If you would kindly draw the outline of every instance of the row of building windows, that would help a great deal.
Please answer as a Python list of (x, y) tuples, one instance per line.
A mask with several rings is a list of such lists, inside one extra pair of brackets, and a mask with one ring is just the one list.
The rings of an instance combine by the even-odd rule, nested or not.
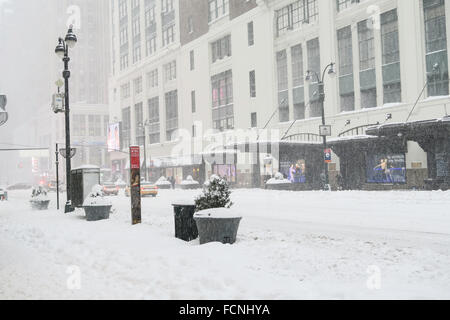
[[(176, 61), (174, 60), (164, 65), (163, 64), (164, 76), (164, 81), (167, 82), (175, 80), (177, 75), (176, 66)], [(158, 69), (153, 69), (146, 74), (147, 80), (147, 88), (152, 89), (158, 87), (159, 83), (159, 76)], [(141, 76), (133, 79), (133, 86), (135, 95), (139, 94), (143, 92), (143, 77)], [(130, 82), (121, 85), (121, 100), (125, 100), (131, 96), (131, 91)]]
[[(72, 133), (74, 136), (81, 137), (85, 136), (96, 137), (106, 136), (109, 122), (109, 116), (95, 115), (88, 115), (74, 114), (72, 120), (73, 125), (72, 129)], [(103, 123), (101, 122), (103, 118)]]
[[(402, 96), (402, 87), (401, 82), (398, 20), (397, 9), (380, 14), (380, 44), (375, 43), (375, 37), (371, 19), (364, 20), (357, 23), (357, 32), (359, 59), (359, 83), (361, 108), (372, 108), (377, 106), (377, 91), (382, 92), (383, 104), (401, 102)], [(428, 78), (428, 96), (449, 95), (448, 67), (445, 9), (444, 0), (424, 0), (426, 62)], [(287, 50), (282, 50), (276, 54), (278, 97), (280, 122), (289, 121), (289, 111), (290, 105), (294, 105), (294, 119), (303, 119), (306, 115), (303, 59), (302, 44), (290, 47), (292, 78), (292, 88), (293, 104), (289, 102), (289, 87)], [(337, 30), (337, 34), (340, 112), (355, 110), (354, 50), (351, 25)], [(306, 42), (308, 69), (320, 74), (320, 53), (319, 38)], [(321, 116), (321, 107), (318, 102), (317, 85), (314, 81), (309, 85), (310, 117)], [(382, 57), (381, 69), (382, 79), (382, 88), (377, 88), (376, 83), (375, 49), (377, 45), (381, 45)]]
[[(146, 0), (144, 9), (145, 29), (144, 46), (146, 58), (155, 53), (157, 49), (157, 33), (155, 15), (155, 0)], [(127, 5), (125, 0), (119, 0), (119, 17), (121, 21), (119, 29), (120, 59), (120, 71), (129, 68), (129, 54), (128, 17)], [(173, 0), (161, 0), (162, 27), (161, 36), (161, 47), (165, 47), (175, 42), (175, 25), (174, 4)], [(133, 0), (131, 5), (133, 14), (131, 24), (132, 62), (134, 64), (142, 60), (142, 44), (140, 16), (140, 8), (139, 1)]]
[[(138, 103), (134, 105), (134, 117), (135, 121), (134, 125), (136, 141), (137, 145), (143, 145), (145, 140), (144, 135), (148, 135), (149, 139), (147, 143), (156, 144), (161, 142), (160, 129), (160, 120), (159, 97), (157, 96), (147, 100), (148, 115), (148, 119), (144, 119), (144, 106), (142, 102)], [(175, 139), (178, 128), (178, 95), (177, 90), (172, 90), (174, 91), (167, 92), (164, 97), (165, 98), (166, 132), (166, 141), (171, 141)], [(131, 140), (131, 107), (122, 108), (122, 134), (125, 148), (129, 147)]]

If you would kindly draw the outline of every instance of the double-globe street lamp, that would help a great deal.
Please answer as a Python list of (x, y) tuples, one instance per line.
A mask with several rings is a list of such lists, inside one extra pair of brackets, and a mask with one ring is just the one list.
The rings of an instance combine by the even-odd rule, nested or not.
[(77, 42), (77, 38), (73, 31), (73, 26), (71, 25), (68, 30), (65, 39), (59, 38), (59, 42), (55, 50), (56, 55), (61, 58), (64, 64), (63, 76), (64, 80), (65, 89), (64, 96), (65, 101), (64, 102), (65, 107), (64, 111), (65, 113), (65, 124), (66, 146), (65, 152), (66, 154), (65, 158), (66, 160), (66, 180), (67, 202), (65, 208), (65, 213), (70, 212), (74, 210), (71, 202), (72, 198), (71, 189), (71, 181), (70, 177), (71, 171), (71, 153), (70, 130), (70, 117), (69, 94), (69, 80), (70, 76), (69, 65), (70, 58), (69, 57), (69, 49), (74, 48)]
[(143, 143), (144, 163), (143, 167), (145, 175), (145, 181), (148, 181), (148, 175), (147, 164), (146, 153), (147, 155), (146, 148), (146, 128), (151, 125), (149, 121), (147, 120), (143, 123), (139, 123), (138, 126), (139, 130), (141, 134), (139, 137), (143, 138)]
[[(316, 78), (318, 86), (319, 101), (321, 109), (322, 115), (322, 127), (326, 126), (325, 114), (324, 103), (325, 99), (324, 84), (324, 80), (326, 72), (328, 71), (328, 75), (333, 78), (336, 74), (334, 67), (335, 67), (335, 63), (331, 63), (326, 66), (322, 73), (321, 78), (316, 71), (308, 70), (305, 79), (306, 82), (311, 82), (313, 75)], [(324, 155), (323, 159), (325, 184), (324, 187), (325, 191), (330, 189), (329, 182), (328, 163), (325, 160), (325, 153), (327, 149), (327, 133), (321, 132), (323, 139)]]

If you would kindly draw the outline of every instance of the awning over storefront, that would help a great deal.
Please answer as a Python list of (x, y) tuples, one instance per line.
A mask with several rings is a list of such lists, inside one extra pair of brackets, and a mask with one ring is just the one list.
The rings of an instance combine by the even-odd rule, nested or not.
[(445, 118), (413, 122), (388, 124), (372, 127), (367, 130), (367, 134), (376, 136), (382, 139), (391, 139), (396, 137), (405, 141), (414, 141), (418, 143), (423, 150), (427, 152), (428, 158), (428, 167), (429, 179), (427, 181), (428, 187), (435, 189), (439, 188), (446, 189), (450, 186), (450, 116), (443, 117)]

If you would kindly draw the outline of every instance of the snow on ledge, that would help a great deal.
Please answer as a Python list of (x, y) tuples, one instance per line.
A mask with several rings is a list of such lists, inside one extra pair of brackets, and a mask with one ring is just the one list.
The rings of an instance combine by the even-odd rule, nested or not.
[(194, 218), (216, 218), (220, 219), (233, 218), (242, 218), (242, 216), (240, 213), (233, 209), (221, 208), (215, 208), (213, 209), (209, 209), (200, 211), (194, 214)]

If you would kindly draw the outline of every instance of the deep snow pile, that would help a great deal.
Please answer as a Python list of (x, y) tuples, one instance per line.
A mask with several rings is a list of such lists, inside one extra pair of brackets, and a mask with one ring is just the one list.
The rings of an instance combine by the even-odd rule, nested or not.
[[(27, 202), (30, 193), (17, 191), (9, 194), (10, 201), (0, 203), (0, 299), (281, 299), (402, 298), (450, 298), (450, 276), (448, 269), (450, 262), (450, 192), (298, 192), (255, 190), (234, 190), (232, 194), (233, 208), (244, 215), (235, 245), (210, 244), (199, 246), (197, 240), (187, 243), (174, 238), (174, 229), (172, 199), (192, 200), (202, 192), (197, 190), (161, 190), (157, 198), (144, 198), (142, 204), (143, 224), (131, 227), (130, 201), (125, 196), (111, 197), (115, 211), (109, 220), (97, 222), (85, 222), (83, 209), (68, 215), (53, 209), (39, 213), (31, 211)], [(50, 194), (53, 207), (55, 194)]]

